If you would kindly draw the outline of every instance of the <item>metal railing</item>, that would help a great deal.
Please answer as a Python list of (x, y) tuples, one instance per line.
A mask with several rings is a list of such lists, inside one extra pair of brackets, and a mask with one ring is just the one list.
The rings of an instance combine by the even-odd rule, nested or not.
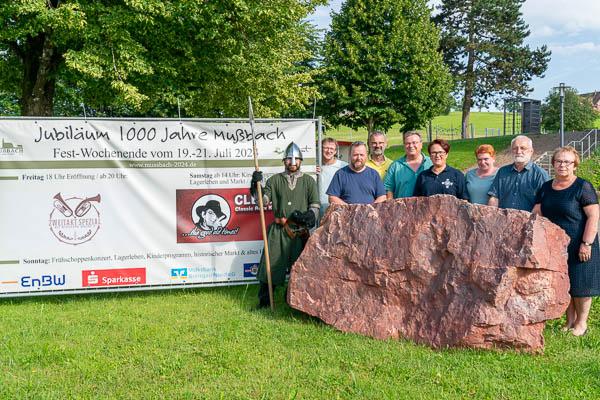
[[(581, 160), (582, 161), (590, 157), (595, 150), (600, 147), (599, 137), (599, 133), (598, 129), (592, 129), (581, 139), (569, 142), (568, 145), (576, 149), (579, 153)], [(554, 169), (551, 161), (552, 155), (554, 151), (546, 151), (533, 162), (547, 171), (552, 178), (555, 176)]]

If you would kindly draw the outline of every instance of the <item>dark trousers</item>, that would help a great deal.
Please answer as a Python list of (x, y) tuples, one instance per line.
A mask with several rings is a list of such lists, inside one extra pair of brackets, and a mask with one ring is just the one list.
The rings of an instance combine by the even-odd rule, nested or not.
[[(260, 282), (259, 285), (258, 297), (259, 301), (259, 307), (268, 307), (270, 306), (269, 295), (268, 284), (266, 283)], [(275, 290), (276, 286), (274, 284), (273, 286), (273, 292), (275, 292)]]

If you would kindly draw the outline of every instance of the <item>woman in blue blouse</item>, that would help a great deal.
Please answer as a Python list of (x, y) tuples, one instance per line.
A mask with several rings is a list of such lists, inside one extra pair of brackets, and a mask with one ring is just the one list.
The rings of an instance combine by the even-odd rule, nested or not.
[(488, 192), (491, 185), (496, 175), (498, 169), (495, 165), (495, 151), (492, 145), (486, 144), (482, 144), (475, 151), (478, 167), (470, 170), (465, 174), (466, 186), (470, 201), (473, 203), (487, 205), (489, 197)]

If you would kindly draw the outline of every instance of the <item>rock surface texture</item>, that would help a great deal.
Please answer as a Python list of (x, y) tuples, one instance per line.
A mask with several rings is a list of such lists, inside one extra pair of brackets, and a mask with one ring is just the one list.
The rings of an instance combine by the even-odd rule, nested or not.
[(451, 196), (435, 196), (427, 198), (396, 199), (373, 205), (330, 206), (321, 226), (310, 238), (300, 258), (293, 266), (288, 289), (288, 301), (292, 307), (314, 316), (344, 332), (354, 332), (380, 339), (404, 338), (434, 347), (511, 348), (531, 352), (542, 351), (544, 344), (543, 331), (546, 320), (557, 318), (563, 314), (569, 303), (566, 247), (569, 240), (564, 231), (546, 219), (524, 211), (506, 210), (470, 204)]

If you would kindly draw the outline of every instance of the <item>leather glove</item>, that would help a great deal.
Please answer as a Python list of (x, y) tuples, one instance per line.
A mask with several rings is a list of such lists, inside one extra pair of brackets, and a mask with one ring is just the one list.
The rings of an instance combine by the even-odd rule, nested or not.
[(315, 226), (316, 224), (316, 218), (315, 213), (311, 210), (309, 210), (302, 214), (302, 219), (304, 223), (304, 224), (307, 228), (311, 228)]
[(257, 183), (262, 181), (263, 179), (263, 175), (262, 171), (254, 171), (252, 175), (250, 190), (251, 195), (256, 198), (257, 194), (257, 189), (256, 185)]
[(295, 224), (304, 225), (303, 218), (303, 213), (298, 210), (295, 210), (289, 215), (288, 220), (289, 220)]

